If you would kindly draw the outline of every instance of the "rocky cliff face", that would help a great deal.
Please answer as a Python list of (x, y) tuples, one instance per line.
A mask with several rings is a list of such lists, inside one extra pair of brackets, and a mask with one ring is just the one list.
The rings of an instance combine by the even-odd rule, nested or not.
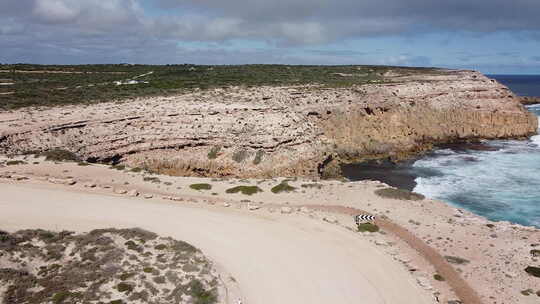
[(122, 103), (113, 103), (46, 109), (28, 109), (0, 113), (0, 152), (14, 154), (60, 148), (70, 150), (86, 160), (123, 162), (135, 167), (144, 167), (175, 175), (262, 177), (274, 176), (331, 174), (339, 162), (344, 161), (390, 157), (400, 159), (430, 148), (434, 143), (483, 138), (512, 138), (529, 136), (537, 131), (537, 118), (523, 108), (518, 98), (504, 86), (476, 72), (440, 70), (436, 73), (403, 75), (395, 72), (385, 74), (385, 82), (346, 88), (326, 88), (318, 86), (286, 87), (231, 88), (200, 91), (172, 97), (148, 98)]

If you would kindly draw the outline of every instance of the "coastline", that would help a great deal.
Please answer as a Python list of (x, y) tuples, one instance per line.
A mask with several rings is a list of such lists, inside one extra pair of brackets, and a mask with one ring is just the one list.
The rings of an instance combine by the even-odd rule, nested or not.
[[(188, 205), (192, 208), (201, 208), (242, 210), (253, 216), (293, 216), (336, 225), (349, 229), (354, 229), (353, 219), (345, 210), (364, 210), (382, 220), (398, 225), (413, 235), (420, 243), (431, 248), (440, 255), (454, 257), (466, 260), (462, 265), (445, 263), (476, 291), (484, 303), (493, 303), (490, 299), (494, 297), (505, 303), (528, 303), (520, 291), (535, 287), (537, 279), (523, 272), (524, 267), (537, 265), (537, 258), (531, 258), (529, 251), (534, 244), (540, 243), (538, 229), (501, 222), (492, 222), (463, 210), (457, 209), (439, 201), (428, 199), (416, 201), (385, 199), (375, 194), (375, 190), (387, 187), (382, 183), (375, 181), (350, 182), (330, 181), (313, 181), (299, 178), (287, 179), (289, 185), (295, 188), (293, 192), (274, 193), (269, 189), (281, 183), (284, 179), (215, 179), (188, 177), (175, 177), (132, 172), (127, 169), (119, 170), (100, 165), (79, 166), (75, 163), (54, 163), (30, 156), (18, 158), (38, 164), (16, 165), (0, 167), (0, 188), (5, 184), (24, 184), (56, 188), (60, 191), (79, 191), (117, 197), (129, 197), (117, 189), (137, 189), (140, 194), (129, 199), (144, 200), (145, 194), (153, 194), (151, 199), (170, 204)], [(450, 301), (458, 299), (447, 281), (438, 281), (433, 279), (434, 274), (440, 272), (433, 263), (402, 239), (387, 230), (387, 234), (356, 234), (366, 239), (404, 267), (420, 287), (442, 301)], [(226, 190), (241, 185), (259, 186), (264, 191), (252, 195), (228, 194)], [(193, 183), (209, 183), (213, 188), (208, 191), (197, 191), (190, 188)], [(56, 182), (69, 180), (69, 176), (76, 183), (72, 186), (60, 184)], [(291, 214), (280, 214), (281, 207), (289, 207)], [(509, 263), (501, 263), (501, 259), (509, 259)]]

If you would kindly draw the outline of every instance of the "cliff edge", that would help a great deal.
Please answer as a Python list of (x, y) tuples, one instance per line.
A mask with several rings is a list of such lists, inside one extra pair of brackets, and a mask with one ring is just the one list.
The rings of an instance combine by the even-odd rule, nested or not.
[[(7, 154), (19, 154), (60, 148), (71, 151), (84, 160), (92, 162), (121, 162), (133, 167), (141, 167), (171, 175), (256, 177), (287, 176), (329, 176), (338, 174), (339, 163), (369, 159), (389, 158), (399, 160), (430, 149), (433, 144), (465, 140), (507, 138), (523, 138), (537, 133), (538, 119), (522, 106), (519, 98), (503, 85), (477, 72), (452, 70), (435, 70), (422, 73), (388, 69), (378, 80), (369, 84), (330, 88), (322, 85), (242, 87), (233, 87), (195, 91), (175, 96), (142, 98), (127, 102), (114, 102), (43, 109), (30, 108), (0, 112), (0, 152)], [(343, 74), (339, 77), (358, 77), (354, 74)]]

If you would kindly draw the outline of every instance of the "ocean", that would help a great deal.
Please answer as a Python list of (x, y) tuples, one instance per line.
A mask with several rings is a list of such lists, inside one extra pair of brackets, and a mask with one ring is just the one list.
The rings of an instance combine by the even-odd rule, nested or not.
[[(482, 150), (464, 145), (442, 147), (414, 161), (402, 163), (394, 166), (387, 164), (378, 165), (368, 164), (343, 166), (344, 175), (352, 180), (363, 179), (377, 179), (392, 185), (412, 190), (428, 197), (444, 201), (456, 207), (465, 209), (494, 221), (508, 221), (524, 225), (540, 227), (540, 136), (534, 136), (528, 140), (503, 140), (487, 141)], [(540, 96), (540, 75), (488, 75), (509, 87), (512, 91), (521, 96)], [(526, 107), (540, 117), (540, 104)]]

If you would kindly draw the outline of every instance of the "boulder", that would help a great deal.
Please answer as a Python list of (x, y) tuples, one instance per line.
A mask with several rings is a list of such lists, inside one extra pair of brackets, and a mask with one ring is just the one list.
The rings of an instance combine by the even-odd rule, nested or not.
[(132, 197), (136, 197), (140, 194), (139, 193), (137, 190), (133, 189), (127, 192), (128, 197), (129, 196)]
[(331, 216), (324, 216), (323, 219), (323, 221), (330, 223), (338, 223), (338, 221), (335, 217)]
[(119, 194), (126, 194), (127, 192), (127, 190), (123, 189), (114, 189), (114, 193)]
[(48, 178), (47, 180), (51, 183), (55, 184), (68, 185), (72, 185), (76, 184), (76, 181), (72, 179), (68, 179), (54, 178)]
[(248, 210), (252, 211), (260, 209), (260, 206), (255, 204), (248, 204)]

